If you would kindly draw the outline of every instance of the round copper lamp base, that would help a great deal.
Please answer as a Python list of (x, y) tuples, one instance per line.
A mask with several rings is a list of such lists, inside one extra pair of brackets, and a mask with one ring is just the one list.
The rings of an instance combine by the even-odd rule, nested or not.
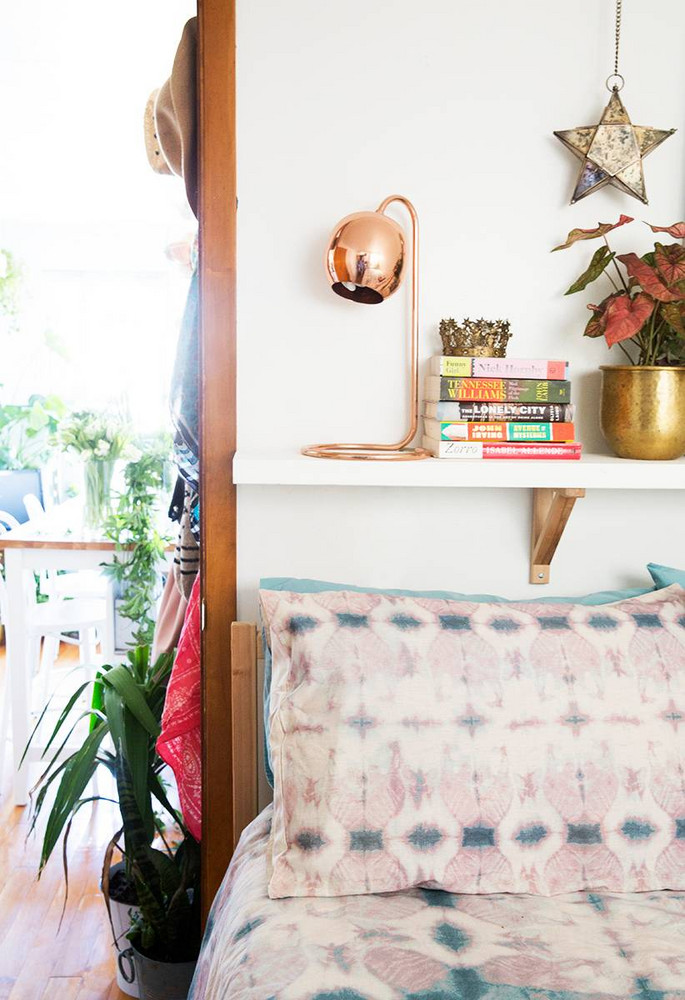
[(407, 449), (396, 448), (393, 446), (353, 444), (349, 445), (337, 444), (317, 444), (302, 449), (302, 454), (310, 457), (331, 459), (335, 460), (360, 461), (368, 460), (375, 461), (413, 461), (432, 457), (430, 453), (423, 448)]

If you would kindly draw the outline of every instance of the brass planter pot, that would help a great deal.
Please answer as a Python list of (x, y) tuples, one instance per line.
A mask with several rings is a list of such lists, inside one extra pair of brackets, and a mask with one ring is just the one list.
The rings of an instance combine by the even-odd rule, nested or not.
[(600, 425), (607, 442), (619, 457), (644, 460), (673, 460), (685, 454), (685, 366), (627, 366), (601, 366), (602, 380)]

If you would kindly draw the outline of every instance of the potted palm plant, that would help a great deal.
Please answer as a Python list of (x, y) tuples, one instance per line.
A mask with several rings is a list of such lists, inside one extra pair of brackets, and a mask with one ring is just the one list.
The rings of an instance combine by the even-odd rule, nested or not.
[[(677, 458), (685, 454), (685, 247), (679, 243), (655, 243), (654, 249), (640, 256), (633, 252), (616, 255), (605, 238), (609, 232), (635, 220), (622, 214), (616, 224), (604, 223), (591, 230), (575, 229), (570, 232), (565, 243), (553, 249), (565, 249), (578, 241), (601, 238), (605, 241), (594, 254), (587, 268), (565, 293), (572, 294), (579, 292), (603, 275), (608, 278), (612, 289), (600, 303), (587, 306), (592, 313), (583, 335), (593, 338), (604, 337), (609, 347), (618, 346), (629, 363), (616, 366), (602, 366), (601, 427), (606, 440), (620, 458), (664, 460)], [(656, 233), (664, 233), (677, 240), (685, 239), (685, 221), (667, 227), (649, 226)]]
[[(84, 806), (102, 796), (85, 792), (98, 769), (105, 769), (115, 780), (122, 825), (107, 847), (101, 885), (112, 921), (117, 950), (127, 950), (126, 935), (134, 918), (134, 933), (142, 956), (153, 955), (169, 959), (178, 940), (188, 943), (182, 958), (196, 957), (199, 950), (199, 906), (197, 845), (183, 825), (182, 818), (169, 799), (163, 778), (164, 764), (156, 750), (165, 695), (174, 653), (163, 654), (152, 664), (148, 646), (139, 646), (129, 652), (126, 663), (103, 667), (97, 674), (89, 707), (83, 709), (82, 700), (90, 694), (91, 682), (78, 684), (60, 714), (43, 753), (47, 765), (32, 793), (32, 830), (50, 798), (47, 793), (54, 791), (42, 843), (39, 876), (61, 839), (65, 876), (65, 906), (68, 889), (69, 836), (73, 819)], [(131, 972), (125, 975), (118, 970), (119, 986), (131, 996), (145, 996)], [(169, 844), (165, 830), (169, 821), (181, 830), (180, 844)], [(65, 757), (65, 744), (80, 730), (81, 744)], [(119, 846), (124, 858), (119, 866), (112, 866), (114, 847)], [(48, 709), (46, 705), (30, 739), (31, 745)]]

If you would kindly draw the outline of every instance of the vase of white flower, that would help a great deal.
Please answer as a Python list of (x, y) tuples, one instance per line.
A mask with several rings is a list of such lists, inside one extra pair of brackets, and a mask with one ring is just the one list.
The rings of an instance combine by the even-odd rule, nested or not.
[(115, 462), (111, 461), (93, 459), (85, 463), (84, 468), (85, 495), (84, 514), (84, 521), (87, 528), (96, 529), (103, 525), (106, 519), (112, 513), (112, 480)]
[(63, 421), (60, 428), (60, 440), (65, 449), (76, 452), (84, 462), (85, 505), (84, 518), (86, 526), (92, 529), (99, 529), (112, 511), (112, 481), (116, 460), (133, 457), (134, 451), (132, 447), (130, 430), (121, 418), (107, 414), (90, 411), (76, 411)]

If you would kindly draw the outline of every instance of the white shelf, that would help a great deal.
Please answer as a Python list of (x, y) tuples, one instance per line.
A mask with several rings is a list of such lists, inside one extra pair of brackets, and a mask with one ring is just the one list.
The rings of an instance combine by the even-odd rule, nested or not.
[(465, 460), (429, 459), (414, 462), (342, 461), (308, 458), (294, 451), (283, 450), (278, 452), (237, 452), (233, 465), (234, 483), (241, 485), (354, 486), (496, 488), (555, 488), (685, 490), (685, 460), (654, 462), (626, 460), (607, 455), (587, 454), (579, 461), (551, 460)]

